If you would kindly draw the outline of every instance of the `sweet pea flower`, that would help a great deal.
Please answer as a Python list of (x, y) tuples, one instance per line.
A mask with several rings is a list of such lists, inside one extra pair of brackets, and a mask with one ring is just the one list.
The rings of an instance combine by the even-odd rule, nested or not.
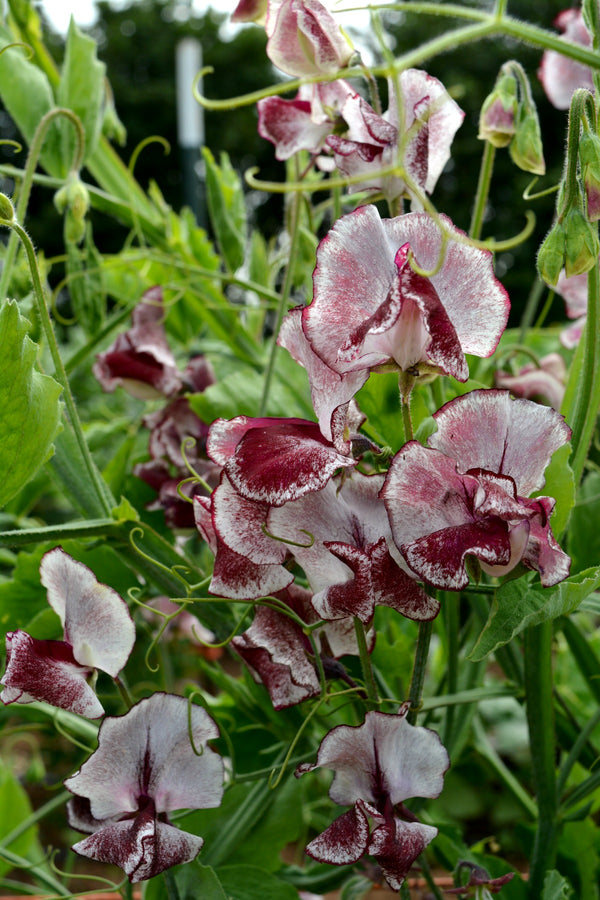
[[(380, 117), (358, 93), (350, 96), (342, 107), (341, 114), (348, 127), (347, 134), (329, 136), (326, 143), (333, 150), (336, 164), (340, 171), (349, 176), (365, 176), (364, 181), (352, 185), (353, 190), (380, 189), (390, 201), (404, 194), (412, 195), (401, 175), (381, 175), (380, 170), (398, 163), (405, 168), (407, 174), (421, 191), (431, 194), (449, 158), (452, 141), (464, 118), (464, 113), (449, 95), (439, 80), (419, 69), (407, 69), (402, 72), (397, 80), (388, 79), (389, 109)], [(402, 122), (398, 117), (399, 105), (402, 113)]]
[[(415, 377), (443, 372), (465, 382), (469, 374), (465, 353), (486, 357), (494, 352), (507, 321), (510, 305), (507, 293), (493, 273), (492, 253), (471, 246), (447, 218), (441, 217), (449, 237), (446, 247), (440, 227), (425, 212), (414, 212), (391, 219), (381, 219), (376, 208), (370, 204), (340, 218), (317, 248), (313, 301), (303, 312), (302, 326), (309, 344), (323, 362), (339, 374), (396, 368)], [(434, 272), (430, 277), (419, 274), (411, 265), (412, 258), (422, 270)]]
[(342, 30), (326, 7), (318, 0), (268, 0), (266, 27), (268, 38), (266, 51), (269, 58), (281, 71), (296, 77), (334, 74), (348, 64), (355, 51)]
[(568, 349), (573, 349), (579, 343), (587, 317), (588, 291), (588, 276), (586, 272), (567, 277), (565, 270), (561, 270), (554, 290), (565, 300), (567, 318), (575, 320), (572, 325), (562, 331), (560, 338), (561, 343)]
[(258, 133), (275, 145), (275, 157), (280, 160), (286, 160), (302, 149), (316, 155), (322, 150), (326, 139), (334, 130), (345, 127), (341, 115), (342, 108), (348, 97), (354, 93), (346, 81), (338, 80), (314, 85), (302, 85), (294, 100), (287, 100), (277, 96), (265, 98), (258, 102)]
[(567, 371), (565, 362), (559, 353), (550, 353), (540, 359), (539, 366), (533, 363), (526, 364), (516, 375), (508, 372), (498, 371), (494, 375), (495, 387), (508, 390), (515, 396), (547, 403), (556, 410), (560, 409), (565, 390)]
[(314, 764), (302, 764), (296, 771), (297, 777), (320, 767), (333, 768), (335, 775), (328, 794), (335, 803), (351, 807), (307, 846), (306, 852), (315, 860), (336, 865), (353, 864), (366, 855), (374, 857), (391, 889), (398, 891), (415, 860), (437, 834), (437, 828), (420, 823), (404, 805), (404, 801), (412, 797), (436, 798), (441, 793), (444, 775), (449, 766), (449, 757), (436, 733), (426, 728), (410, 725), (405, 718), (408, 708), (406, 704), (398, 715), (368, 712), (362, 725), (354, 727), (342, 725), (329, 732), (322, 741)]
[[(265, 685), (276, 710), (283, 709), (320, 694), (321, 686), (313, 656), (314, 650), (301, 625), (284, 612), (270, 606), (258, 605), (251, 627), (231, 640), (231, 645), (249, 668), (255, 680)], [(313, 633), (326, 676), (352, 683), (338, 659), (345, 655), (358, 655), (353, 618), (348, 618), (326, 623)], [(275, 596), (308, 625), (320, 620), (310, 602), (311, 592), (293, 583), (287, 590), (278, 592)], [(371, 648), (375, 637), (371, 631)]]
[(568, 576), (570, 560), (555, 541), (549, 522), (556, 501), (548, 497), (528, 498), (544, 485), (544, 471), (553, 453), (570, 440), (571, 430), (555, 410), (524, 399), (512, 399), (507, 391), (477, 390), (449, 402), (433, 415), (438, 429), (428, 440), (426, 448), (416, 441), (408, 442), (394, 457), (381, 495), (388, 510), (394, 541), (411, 569), (424, 581), (440, 589), (460, 590), (468, 584), (467, 559), (475, 556), (484, 572), (500, 577), (520, 564), (539, 572), (542, 586), (552, 586)]
[(154, 399), (161, 396), (171, 396), (180, 390), (182, 382), (175, 360), (167, 342), (163, 324), (164, 314), (162, 289), (158, 286), (148, 289), (132, 313), (132, 326), (130, 330), (118, 336), (114, 344), (106, 351), (98, 355), (92, 371), (105, 391), (112, 392), (120, 385), (131, 394), (140, 399)]
[[(546, 50), (543, 55), (538, 75), (548, 99), (558, 109), (569, 109), (573, 92), (578, 88), (585, 88), (593, 93), (594, 89), (592, 72), (590, 68), (553, 50)], [(553, 23), (563, 34), (562, 39), (591, 48), (592, 43), (591, 36), (585, 24), (581, 10), (572, 8), (562, 11)]]
[(459, 862), (457, 870), (466, 869), (469, 874), (468, 880), (464, 885), (449, 889), (446, 889), (446, 893), (450, 894), (476, 898), (476, 900), (488, 900), (492, 894), (496, 894), (500, 892), (503, 886), (512, 880), (515, 874), (514, 872), (509, 872), (501, 876), (494, 878), (482, 867), (465, 860)]
[(231, 21), (235, 23), (255, 22), (264, 25), (266, 21), (267, 14), (268, 0), (240, 0), (231, 16)]
[(220, 736), (217, 727), (205, 710), (188, 702), (185, 698), (162, 693), (156, 693), (132, 707), (125, 716), (106, 718), (99, 729), (99, 747), (75, 775), (65, 780), (65, 787), (75, 795), (68, 805), (70, 827), (90, 834), (72, 847), (84, 857), (120, 866), (134, 883), (151, 878), (168, 868), (194, 859), (204, 843), (201, 837), (178, 829), (170, 824), (167, 814), (178, 809), (201, 809), (219, 807), (223, 792), (223, 761), (206, 743)]
[(48, 602), (59, 617), (64, 630), (64, 640), (38, 640), (21, 630), (6, 635), (7, 669), (0, 683), (5, 687), (0, 699), (4, 704), (42, 701), (92, 719), (103, 715), (104, 709), (87, 680), (98, 669), (116, 677), (127, 661), (135, 640), (135, 628), (126, 604), (113, 589), (98, 582), (92, 571), (57, 547), (44, 555), (40, 564), (41, 582), (47, 589)]

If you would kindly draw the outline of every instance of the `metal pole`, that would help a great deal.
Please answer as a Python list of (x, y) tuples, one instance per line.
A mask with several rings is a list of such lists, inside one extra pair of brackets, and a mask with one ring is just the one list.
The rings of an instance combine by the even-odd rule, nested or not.
[(197, 75), (202, 66), (202, 55), (201, 44), (196, 38), (186, 37), (179, 42), (176, 49), (176, 79), (178, 140), (182, 165), (183, 197), (184, 203), (192, 209), (199, 224), (205, 228), (207, 224), (203, 163), (200, 153), (200, 148), (205, 141), (203, 109), (193, 97), (192, 86)]

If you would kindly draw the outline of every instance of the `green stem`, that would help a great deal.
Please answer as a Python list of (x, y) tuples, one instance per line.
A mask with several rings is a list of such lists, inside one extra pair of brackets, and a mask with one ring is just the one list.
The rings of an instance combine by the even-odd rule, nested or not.
[(35, 296), (38, 315), (41, 322), (53, 362), (57, 381), (61, 384), (69, 421), (75, 437), (81, 460), (87, 472), (90, 482), (94, 487), (98, 501), (105, 515), (109, 516), (111, 512), (111, 504), (107, 496), (108, 488), (102, 480), (97, 468), (93, 461), (82, 430), (81, 424), (57, 343), (43, 289), (32, 242), (24, 228), (16, 221), (11, 222), (5, 221), (4, 224), (12, 228), (23, 244), (28, 261)]
[(569, 776), (575, 764), (578, 760), (585, 745), (595, 729), (600, 722), (600, 708), (598, 708), (595, 713), (588, 721), (581, 731), (573, 745), (566, 759), (561, 767), (557, 781), (557, 793), (559, 798), (563, 791)]
[(364, 683), (367, 696), (367, 706), (369, 710), (378, 707), (379, 699), (366, 640), (365, 628), (362, 622), (358, 617), (354, 617), (354, 625)]
[(11, 868), (15, 867), (26, 871), (42, 885), (50, 890), (52, 894), (61, 897), (72, 898), (73, 894), (51, 875), (45, 872), (41, 867), (45, 861), (38, 864), (32, 863), (28, 860), (11, 852), (4, 848), (0, 848), (0, 858), (9, 863)]
[(264, 416), (266, 411), (271, 384), (273, 376), (276, 356), (278, 350), (277, 339), (283, 317), (287, 310), (291, 294), (296, 263), (297, 250), (299, 241), (299, 207), (301, 200), (300, 195), (295, 193), (291, 199), (290, 224), (290, 242), (288, 263), (286, 267), (285, 276), (277, 309), (276, 319), (273, 329), (273, 340), (266, 370), (262, 398), (258, 416)]
[(410, 709), (407, 716), (407, 720), (412, 724), (415, 724), (418, 712), (421, 710), (422, 695), (428, 658), (430, 642), (433, 628), (433, 624), (430, 620), (429, 622), (420, 622), (419, 627), (412, 675), (409, 693)]
[(478, 717), (474, 717), (473, 726), (475, 749), (491, 765), (497, 775), (518, 801), (530, 818), (535, 819), (537, 815), (537, 808), (535, 803), (525, 791), (518, 780), (506, 766), (488, 739), (485, 730)]
[(574, 473), (576, 485), (580, 482), (591, 441), (593, 436), (600, 403), (600, 276), (598, 262), (588, 273), (588, 295), (587, 318), (583, 336), (571, 372), (562, 411), (572, 428), (572, 455), (570, 463)]
[(552, 621), (548, 621), (525, 630), (524, 647), (526, 704), (533, 773), (538, 807), (538, 822), (531, 863), (529, 886), (530, 897), (534, 900), (541, 896), (545, 875), (555, 864), (558, 834), (558, 809), (555, 770), (555, 735), (553, 701), (553, 680), (551, 652), (553, 629)]
[(495, 157), (495, 152), (496, 148), (490, 142), (485, 140), (475, 200), (469, 232), (470, 237), (476, 240), (480, 240), (485, 211), (488, 198)]
[[(17, 222), (24, 222), (36, 168), (46, 135), (51, 124), (57, 117), (62, 116), (66, 118), (73, 124), (76, 134), (76, 152), (72, 167), (76, 171), (81, 167), (85, 145), (85, 135), (81, 121), (70, 109), (56, 108), (45, 114), (38, 124), (31, 144), (26, 163), (15, 209)], [(0, 298), (6, 297), (18, 243), (18, 236), (13, 229), (10, 235), (3, 263), (0, 279)]]
[[(446, 654), (447, 658), (446, 675), (446, 693), (451, 695), (457, 692), (458, 679), (459, 631), (459, 614), (460, 594), (445, 592), (442, 599), (442, 605), (443, 615), (446, 632)], [(447, 708), (444, 724), (444, 731), (443, 742), (446, 747), (451, 743), (453, 734), (455, 706), (450, 704)]]
[(524, 343), (527, 333), (535, 318), (535, 316), (542, 293), (546, 289), (546, 285), (538, 277), (534, 282), (528, 296), (521, 320), (518, 340), (520, 344)]

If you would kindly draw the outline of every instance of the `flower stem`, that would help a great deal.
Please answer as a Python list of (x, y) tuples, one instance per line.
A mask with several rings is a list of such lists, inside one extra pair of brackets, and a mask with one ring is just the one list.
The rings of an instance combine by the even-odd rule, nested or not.
[(277, 339), (283, 317), (287, 309), (293, 285), (293, 280), (295, 269), (300, 230), (299, 226), (300, 214), (299, 207), (301, 200), (299, 193), (294, 193), (291, 199), (290, 220), (290, 239), (289, 256), (279, 302), (277, 308), (276, 318), (273, 328), (273, 340), (265, 374), (263, 390), (259, 412), (259, 416), (265, 416), (274, 370), (276, 354), (278, 350)]
[(532, 898), (540, 897), (545, 875), (554, 865), (556, 855), (558, 832), (557, 814), (558, 810), (555, 768), (555, 736), (553, 706), (553, 683), (551, 650), (553, 630), (552, 622), (548, 621), (526, 629), (524, 648), (526, 704), (533, 772), (538, 808), (538, 824), (533, 848), (529, 884), (529, 891)]
[(433, 626), (431, 621), (419, 622), (419, 628), (412, 677), (409, 692), (410, 710), (406, 718), (410, 724), (415, 724), (417, 715), (421, 708), (421, 703), (430, 643)]
[(368, 709), (373, 709), (377, 707), (379, 702), (379, 698), (366, 640), (365, 628), (362, 622), (358, 617), (354, 617), (354, 625), (364, 683), (367, 696), (367, 705)]
[(495, 147), (490, 142), (485, 140), (475, 200), (469, 232), (469, 236), (476, 240), (480, 240), (485, 211), (488, 198), (495, 157)]
[[(442, 606), (445, 626), (447, 643), (446, 650), (447, 663), (446, 676), (446, 693), (451, 695), (457, 693), (458, 677), (459, 631), (459, 614), (460, 594), (445, 592)], [(446, 709), (446, 715), (444, 723), (444, 735), (443, 742), (446, 747), (451, 743), (453, 735), (455, 710), (454, 705), (449, 705)]]

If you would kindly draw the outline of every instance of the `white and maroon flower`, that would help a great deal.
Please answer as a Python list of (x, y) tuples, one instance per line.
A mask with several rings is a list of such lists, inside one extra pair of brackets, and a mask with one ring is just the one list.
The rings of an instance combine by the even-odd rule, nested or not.
[(560, 409), (565, 390), (567, 371), (564, 359), (557, 353), (553, 352), (541, 358), (538, 365), (531, 363), (524, 366), (517, 374), (501, 371), (496, 372), (494, 378), (496, 387), (508, 390), (515, 396), (546, 403), (555, 409)]
[(175, 360), (167, 342), (163, 323), (164, 315), (162, 289), (158, 286), (147, 290), (132, 313), (132, 327), (125, 333), (118, 336), (114, 344), (106, 351), (98, 355), (93, 367), (94, 374), (105, 391), (112, 392), (120, 385), (138, 399), (152, 399), (162, 396), (171, 396), (180, 390), (182, 382)]
[(265, 24), (267, 13), (268, 0), (240, 0), (231, 16), (231, 21), (236, 23), (255, 22), (259, 24)]
[(320, 0), (269, 0), (267, 13), (266, 30), (268, 37), (267, 54), (273, 63), (282, 71), (292, 76), (333, 75), (348, 64), (354, 52), (353, 47), (332, 15)]
[(300, 150), (305, 150), (313, 154), (319, 153), (323, 147), (326, 139), (336, 129), (342, 127), (341, 110), (347, 98), (353, 94), (351, 87), (342, 80), (311, 85), (302, 85), (294, 100), (287, 100), (277, 96), (265, 98), (258, 102), (258, 133), (275, 145), (275, 157), (280, 160), (286, 160)]
[(340, 452), (324, 437), (316, 423), (298, 418), (254, 418), (240, 416), (231, 420), (217, 419), (211, 426), (207, 442), (207, 454), (217, 464), (221, 466), (236, 491), (247, 500), (279, 506), (313, 491), (320, 490), (339, 468), (353, 467), (356, 461), (346, 454)]
[[(314, 352), (340, 376), (353, 372), (393, 367), (415, 375), (441, 371), (465, 382), (469, 376), (466, 353), (487, 357), (494, 352), (507, 321), (510, 303), (506, 292), (494, 275), (491, 252), (471, 247), (447, 218), (443, 220), (450, 239), (444, 249), (442, 229), (425, 212), (414, 212), (391, 219), (381, 219), (375, 207), (370, 204), (342, 217), (319, 244), (314, 275), (314, 300), (303, 312), (303, 330)], [(436, 272), (428, 278), (417, 273), (411, 266), (412, 257), (422, 270)]]
[[(553, 50), (546, 50), (543, 55), (538, 75), (550, 102), (558, 109), (569, 109), (572, 95), (577, 88), (586, 88), (592, 92), (594, 91), (592, 72), (590, 68)], [(591, 48), (592, 43), (591, 36), (584, 22), (581, 10), (572, 8), (562, 11), (556, 18), (554, 24), (562, 33), (563, 40)]]
[(194, 859), (204, 842), (201, 837), (181, 830), (170, 824), (167, 814), (175, 810), (213, 808), (220, 805), (223, 792), (223, 761), (206, 743), (219, 736), (217, 727), (205, 710), (176, 695), (157, 693), (135, 705), (124, 717), (107, 717), (100, 727), (98, 748), (75, 775), (66, 780), (65, 785), (75, 796), (69, 803), (69, 822), (71, 826), (90, 835), (74, 845), (73, 849), (83, 856), (122, 867), (132, 883), (151, 878), (168, 868)]
[(588, 291), (588, 273), (586, 272), (567, 277), (566, 272), (562, 269), (555, 287), (556, 293), (560, 294), (565, 302), (567, 318), (575, 320), (572, 325), (561, 332), (560, 341), (567, 349), (573, 349), (579, 343), (587, 317)]
[(89, 718), (99, 718), (105, 711), (88, 681), (98, 668), (115, 678), (128, 660), (135, 640), (135, 628), (126, 604), (112, 588), (98, 582), (92, 571), (82, 563), (73, 559), (59, 547), (44, 554), (40, 566), (41, 582), (47, 589), (48, 602), (59, 617), (64, 630), (64, 640), (38, 640), (21, 630), (6, 635), (7, 669), (0, 683), (5, 687), (0, 699), (4, 704), (43, 701)]
[(460, 590), (469, 582), (466, 561), (473, 556), (490, 575), (503, 576), (520, 563), (539, 572), (542, 586), (552, 586), (568, 576), (570, 559), (560, 548), (552, 533), (549, 520), (556, 501), (548, 497), (528, 498), (544, 485), (544, 471), (553, 453), (570, 439), (571, 430), (555, 410), (523, 399), (512, 400), (508, 391), (477, 390), (449, 402), (434, 415), (438, 431), (429, 437), (426, 448), (416, 441), (408, 442), (394, 457), (381, 494), (389, 514), (394, 541), (410, 567), (423, 581), (442, 589)]
[[(398, 164), (403, 167), (410, 178), (424, 192), (431, 194), (449, 158), (452, 141), (464, 118), (464, 113), (449, 95), (439, 80), (419, 69), (409, 69), (402, 72), (397, 81), (389, 79), (389, 109), (380, 117), (358, 93), (347, 98), (341, 112), (348, 129), (346, 134), (329, 136), (326, 144), (333, 150), (336, 163), (340, 171), (349, 176), (365, 176), (363, 181), (352, 186), (354, 190), (372, 188), (381, 190), (389, 201), (407, 192), (405, 181), (398, 175), (381, 175), (379, 170)], [(399, 103), (402, 113), (402, 122), (398, 119)]]
[(398, 891), (417, 857), (437, 834), (437, 828), (420, 823), (403, 803), (411, 797), (437, 798), (442, 791), (444, 775), (449, 766), (449, 757), (437, 734), (425, 728), (411, 725), (405, 719), (405, 708), (398, 716), (369, 711), (362, 726), (338, 726), (326, 735), (319, 748), (316, 763), (301, 765), (296, 772), (297, 777), (320, 766), (333, 769), (335, 774), (329, 793), (334, 802), (352, 808), (340, 816), (320, 835), (309, 844), (305, 851), (315, 860), (336, 865), (353, 864), (366, 855), (376, 858), (391, 889)]
[[(275, 709), (283, 709), (320, 694), (321, 686), (313, 658), (313, 648), (300, 624), (284, 612), (269, 606), (259, 605), (251, 626), (242, 634), (233, 638), (231, 644), (249, 668), (256, 680), (265, 684)], [(352, 617), (328, 623), (313, 633), (326, 676), (348, 680), (344, 668), (337, 660), (343, 655), (359, 655)], [(307, 624), (315, 624), (319, 619), (310, 602), (311, 592), (293, 583), (288, 589), (278, 592), (275, 596)]]

